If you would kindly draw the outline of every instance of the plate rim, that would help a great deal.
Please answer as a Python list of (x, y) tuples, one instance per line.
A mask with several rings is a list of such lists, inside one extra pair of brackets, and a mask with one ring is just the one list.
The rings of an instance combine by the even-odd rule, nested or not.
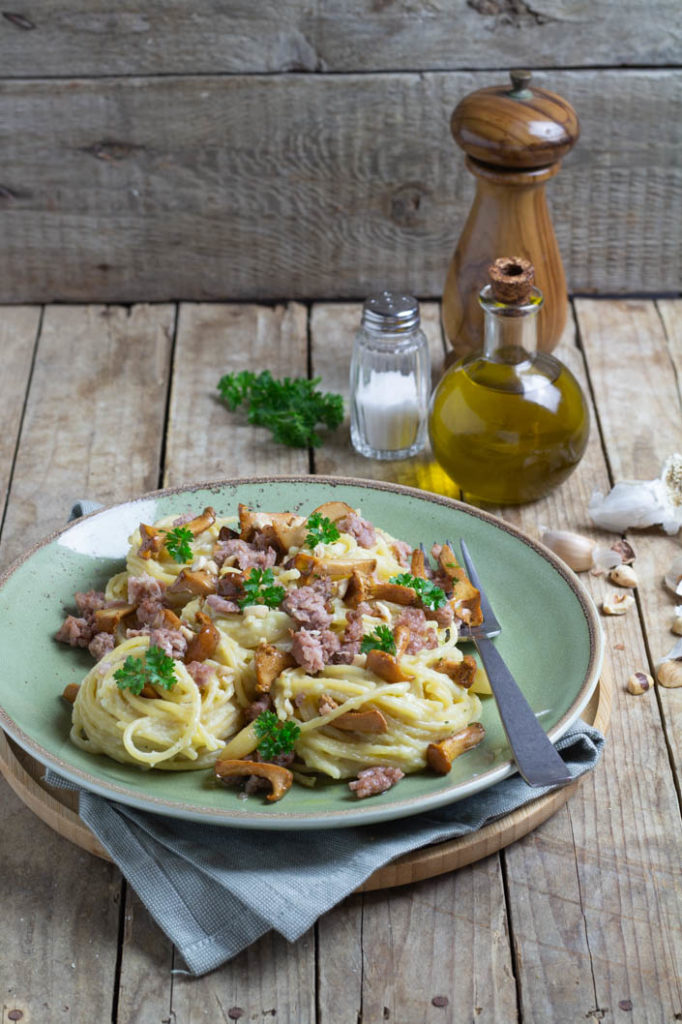
[[(426, 797), (422, 794), (392, 804), (368, 806), (364, 801), (343, 809), (310, 813), (282, 810), (278, 815), (252, 809), (214, 809), (151, 795), (140, 796), (115, 780), (104, 782), (89, 773), (66, 762), (45, 748), (15, 723), (0, 703), (0, 727), (26, 752), (74, 786), (141, 811), (199, 823), (256, 830), (310, 829), (360, 826), (401, 819), (443, 807), (491, 787), (517, 771), (513, 759), (458, 785), (455, 791), (442, 790)], [(337, 475), (293, 474), (265, 474), (259, 476), (233, 477), (155, 489), (125, 500), (103, 505), (85, 515), (69, 521), (32, 545), (6, 567), (0, 575), (0, 587), (37, 552), (52, 543), (76, 524), (111, 511), (147, 501), (200, 491), (213, 491), (272, 483), (290, 484), (303, 483), (331, 487), (346, 485), (376, 491), (385, 491), (452, 509), (481, 520), (522, 542), (551, 565), (563, 579), (579, 602), (587, 626), (590, 642), (590, 654), (583, 684), (570, 707), (547, 733), (551, 741), (556, 742), (578, 718), (588, 703), (598, 682), (603, 662), (605, 642), (595, 603), (575, 573), (553, 552), (543, 544), (493, 513), (448, 496), (393, 482)]]

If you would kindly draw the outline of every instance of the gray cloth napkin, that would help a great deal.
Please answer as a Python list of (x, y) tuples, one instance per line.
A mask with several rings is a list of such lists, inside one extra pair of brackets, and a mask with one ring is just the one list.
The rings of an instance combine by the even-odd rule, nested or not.
[[(314, 831), (255, 831), (189, 822), (139, 811), (81, 790), (80, 817), (103, 845), (155, 919), (182, 954), (192, 974), (199, 975), (212, 970), (273, 929), (292, 942), (308, 930), (316, 920), (365, 881), (377, 868), (410, 851), (470, 833), (538, 798), (549, 790), (531, 788), (516, 774), (485, 791), (435, 811), (377, 825)], [(580, 721), (555, 744), (575, 780), (593, 768), (599, 760), (605, 743), (602, 733)], [(45, 777), (52, 784), (65, 784), (51, 771)]]
[[(292, 943), (308, 930), (318, 918), (361, 885), (377, 869), (405, 853), (475, 831), (543, 795), (549, 789), (532, 789), (516, 774), (485, 791), (435, 811), (377, 825), (314, 831), (271, 831), (245, 830), (163, 817), (109, 801), (87, 791), (80, 791), (80, 817), (108, 852), (154, 918), (182, 954), (191, 973), (199, 976), (227, 961), (273, 928)], [(599, 762), (605, 740), (600, 731), (580, 721), (555, 744), (575, 780), (590, 770)], [(80, 501), (73, 509), (72, 518), (96, 510), (97, 504)], [(45, 777), (50, 784), (71, 786), (50, 770)]]

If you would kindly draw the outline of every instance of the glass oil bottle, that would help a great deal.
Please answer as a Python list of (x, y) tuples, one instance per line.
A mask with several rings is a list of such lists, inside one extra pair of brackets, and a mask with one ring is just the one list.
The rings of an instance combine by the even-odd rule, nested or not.
[(544, 299), (534, 284), (533, 266), (526, 259), (505, 257), (495, 261), (488, 269), (490, 281), (480, 292), (479, 300), (484, 313), (484, 352), (467, 355), (447, 369), (432, 396), (429, 417), (429, 432), (435, 458), (463, 492), (465, 499), (474, 503), (517, 504), (539, 499), (565, 480), (576, 467), (585, 450), (589, 432), (589, 412), (579, 384), (570, 370), (551, 354), (537, 351), (537, 315)]

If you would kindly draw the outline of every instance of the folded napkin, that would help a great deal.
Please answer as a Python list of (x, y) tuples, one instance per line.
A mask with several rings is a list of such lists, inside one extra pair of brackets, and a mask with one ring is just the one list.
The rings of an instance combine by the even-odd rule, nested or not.
[[(359, 827), (300, 831), (245, 830), (163, 817), (109, 801), (87, 791), (80, 791), (79, 815), (107, 851), (165, 933), (181, 952), (191, 973), (199, 976), (227, 961), (273, 928), (292, 943), (308, 930), (318, 918), (361, 885), (378, 868), (408, 852), (470, 833), (534, 800), (550, 790), (530, 788), (517, 774), (484, 791), (440, 809), (399, 820)], [(579, 720), (556, 744), (574, 780), (594, 768), (602, 753), (605, 738), (598, 730)], [(92, 503), (80, 502), (74, 508), (74, 518), (98, 507)], [(71, 785), (49, 770), (44, 778), (52, 785)]]

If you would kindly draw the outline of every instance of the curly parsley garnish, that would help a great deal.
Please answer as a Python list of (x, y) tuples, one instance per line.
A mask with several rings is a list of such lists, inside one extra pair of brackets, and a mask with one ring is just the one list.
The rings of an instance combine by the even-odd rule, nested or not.
[(159, 647), (151, 645), (144, 657), (128, 656), (122, 667), (114, 672), (114, 677), (120, 689), (128, 689), (136, 695), (140, 694), (146, 684), (157, 685), (169, 691), (177, 681), (174, 672), (174, 660)]
[(303, 544), (312, 550), (319, 543), (332, 543), (340, 538), (340, 533), (335, 523), (318, 512), (314, 512), (309, 517), (306, 524), (309, 531)]
[(300, 733), (300, 727), (293, 721), (280, 721), (275, 713), (271, 711), (263, 711), (254, 721), (255, 732), (259, 739), (257, 748), (261, 756), (266, 760), (270, 760), (280, 755), (286, 755), (293, 751), (295, 742)]
[(186, 527), (179, 526), (165, 532), (166, 535), (164, 543), (167, 551), (176, 562), (181, 563), (185, 563), (191, 560), (192, 554), (191, 542), (194, 538), (192, 531)]
[(394, 655), (396, 654), (396, 643), (390, 628), (386, 625), (380, 625), (375, 628), (371, 634), (367, 634), (363, 636), (360, 647), (361, 653), (367, 653), (373, 649), (377, 649), (388, 653)]
[(248, 577), (243, 581), (244, 597), (238, 603), (242, 610), (249, 605), (263, 604), (270, 608), (275, 608), (281, 603), (285, 596), (285, 588), (275, 584), (272, 568), (265, 569), (253, 568)]
[(258, 374), (248, 371), (224, 375), (218, 383), (218, 390), (231, 411), (246, 402), (248, 423), (270, 429), (275, 441), (293, 447), (319, 447), (323, 440), (316, 431), (317, 424), (321, 424), (332, 430), (340, 425), (344, 416), (343, 400), (340, 395), (316, 390), (321, 378), (294, 378), (274, 379), (270, 371), (266, 370)]
[(412, 588), (416, 593), (424, 607), (433, 610), (440, 608), (447, 603), (447, 597), (444, 591), (429, 580), (421, 577), (416, 577), (408, 573), (402, 573), (391, 578), (389, 582)]

